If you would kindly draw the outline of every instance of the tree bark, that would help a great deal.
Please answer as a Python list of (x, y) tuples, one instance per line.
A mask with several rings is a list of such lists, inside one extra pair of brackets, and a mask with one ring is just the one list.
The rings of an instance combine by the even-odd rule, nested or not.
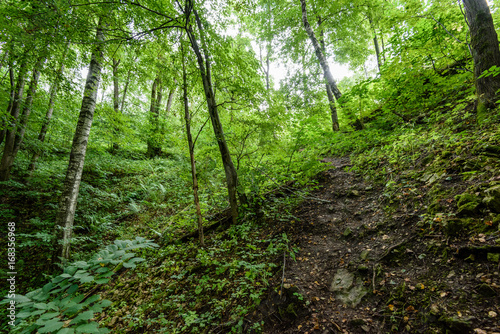
[[(112, 72), (113, 78), (113, 107), (115, 114), (121, 113), (120, 112), (119, 89), (118, 67), (121, 61), (113, 58)], [(113, 123), (113, 135), (112, 152), (116, 152), (119, 148), (119, 144), (115, 142), (117, 136), (119, 132), (119, 128)]]
[(175, 94), (176, 89), (175, 87), (171, 89), (168, 96), (166, 108), (166, 114), (167, 116), (170, 112), (173, 101), (174, 94)]
[[(379, 47), (378, 39), (375, 26), (372, 19), (371, 14), (372, 13), (368, 13), (368, 18), (370, 25), (371, 28), (373, 32), (373, 39), (376, 55), (378, 68), (379, 72), (380, 72), (382, 64), (380, 48)], [(370, 10), (370, 8), (367, 9)]]
[[(38, 136), (38, 140), (41, 146), (44, 142), (53, 113), (57, 93), (59, 84), (65, 67), (61, 59), (61, 64), (55, 78), (53, 83), (50, 89), (48, 108)], [(42, 149), (37, 149), (33, 155), (28, 169), (29, 175), (31, 177), (36, 167), (36, 164), (43, 151)]]
[[(332, 120), (332, 129), (334, 132), (339, 130), (338, 127), (338, 120), (337, 111), (334, 98), (333, 93), (328, 82), (326, 83), (325, 83), (328, 100), (329, 102), (330, 112)], [(322, 28), (321, 27), (322, 22), (322, 18), (318, 16), (318, 26), (320, 29), (320, 41), (322, 52), (325, 53), (326, 51), (326, 47), (324, 39), (324, 32)]]
[(132, 70), (129, 70), (127, 73), (127, 77), (124, 89), (122, 96), (121, 104), (120, 108), (120, 112), (123, 113), (125, 100), (128, 89), (129, 84), (130, 82), (130, 78)]
[(2, 118), (1, 122), (0, 131), (0, 144), (2, 143), (5, 138), (7, 130), (8, 124), (8, 119), (10, 114), (11, 114), (15, 99), (15, 91), (16, 93), (15, 85), (16, 87), (14, 73), (12, 62), (11, 64), (10, 62), (9, 67), (10, 91), (9, 98), (9, 102), (6, 113)]
[(478, 99), (478, 112), (483, 108), (495, 108), (495, 102), (498, 98), (497, 92), (500, 88), (500, 76), (493, 76), (478, 78), (484, 71), (495, 65), (500, 67), (500, 54), (498, 37), (494, 27), (492, 16), (486, 0), (463, 0), (471, 36), (471, 47), (474, 64), (474, 71), (476, 91)]
[(113, 104), (114, 110), (117, 114), (119, 111), (120, 106), (119, 95), (119, 84), (118, 71), (118, 67), (121, 61), (115, 58), (112, 59), (113, 63), (112, 67), (113, 83)]
[[(16, 144), (16, 138), (19, 119), (24, 91), (26, 71), (26, 62), (23, 61), (19, 70), (18, 80), (15, 91), (15, 97), (11, 108), (10, 119), (11, 123), (6, 130), (4, 149), (0, 165), (0, 181), (7, 181), (10, 176), (10, 172), (14, 159), (14, 152)], [(38, 76), (35, 76), (38, 70), (34, 67), (32, 83), (34, 79), (38, 80)], [(30, 91), (34, 85), (30, 83)], [(25, 112), (25, 108), (23, 108), (23, 115)]]
[(152, 131), (147, 142), (147, 156), (151, 158), (161, 155), (161, 146), (158, 139), (160, 135), (159, 132), (159, 112), (162, 99), (162, 91), (161, 80), (158, 74), (153, 83), (152, 88), (150, 110), (150, 123), (152, 127)]
[[(305, 0), (300, 0), (301, 4), (302, 12), (302, 18), (305, 29), (314, 47), (316, 55), (318, 59), (323, 70), (324, 77), (329, 85), (331, 91), (337, 100), (341, 98), (342, 95), (338, 88), (334, 79), (331, 73), (328, 65), (314, 32), (311, 27), (308, 21), (307, 16), (307, 12)], [(339, 131), (338, 115), (335, 106), (335, 101), (330, 94), (330, 96), (328, 96), (331, 110), (332, 112), (332, 127), (334, 131)]]
[[(194, 201), (196, 209), (198, 229), (199, 240), (202, 247), (204, 247), (203, 220), (200, 205), (198, 193), (198, 184), (196, 172), (196, 165), (194, 153), (194, 144), (191, 132), (191, 117), (189, 109), (188, 97), (187, 84), (187, 77), (185, 65), (185, 60), (184, 49), (181, 43), (182, 62), (183, 74), (183, 97), (184, 105), (186, 130), (189, 149), (191, 169), (192, 178), (193, 184), (192, 188), (193, 188)], [(171, 95), (173, 95), (173, 90), (172, 88)]]
[(70, 257), (70, 245), (72, 234), (75, 210), (77, 205), (77, 201), (90, 130), (92, 125), (101, 73), (104, 48), (104, 36), (102, 19), (100, 19), (96, 30), (95, 45), (92, 53), (82, 101), (81, 109), (73, 140), (69, 163), (61, 197), (59, 203), (59, 207), (56, 219), (56, 226), (60, 229), (60, 233), (62, 241), (61, 250), (61, 255), (65, 264)]
[(204, 38), (204, 32), (198, 12), (193, 9), (197, 25), (200, 33), (200, 37), (203, 49), (203, 56), (191, 26), (188, 27), (187, 32), (192, 48), (196, 55), (203, 84), (209, 113), (217, 143), (218, 143), (220, 153), (225, 172), (233, 225), (237, 223), (238, 215), (237, 190), (238, 180), (238, 176), (231, 157), (225, 138), (217, 107), (216, 99), (214, 94), (211, 76), (211, 67), (206, 44)]

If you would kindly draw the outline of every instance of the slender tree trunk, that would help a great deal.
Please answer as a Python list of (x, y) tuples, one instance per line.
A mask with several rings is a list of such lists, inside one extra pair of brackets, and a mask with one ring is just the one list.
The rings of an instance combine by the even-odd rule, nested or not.
[(29, 86), (28, 93), (22, 111), (16, 133), (15, 139), (15, 143), (13, 153), (13, 162), (22, 144), (24, 137), (27, 125), (32, 108), (34, 96), (36, 93), (37, 88), (40, 75), (40, 69), (42, 65), (44, 59), (42, 56), (35, 65), (33, 72), (33, 76)]
[(374, 24), (370, 13), (368, 13), (368, 18), (370, 25), (371, 28), (373, 32), (373, 39), (376, 55), (378, 68), (379, 72), (380, 72), (382, 64), (381, 54), (379, 46), (378, 39), (375, 26)]
[(171, 89), (169, 93), (166, 108), (166, 114), (167, 116), (170, 112), (173, 101), (174, 94), (175, 94), (176, 89), (175, 87)]
[[(113, 108), (116, 116), (120, 112), (119, 89), (118, 67), (121, 61), (122, 60), (118, 60), (115, 58), (112, 59), (113, 63), (112, 67), (113, 83)], [(116, 152), (119, 148), (119, 144), (114, 141), (116, 138), (119, 132), (119, 128), (114, 124), (113, 125), (113, 135), (112, 152)]]
[[(306, 31), (314, 47), (316, 55), (318, 59), (323, 70), (324, 76), (329, 86), (331, 91), (337, 100), (341, 98), (342, 95), (336, 84), (320, 46), (316, 37), (308, 21), (307, 16), (307, 12), (305, 0), (301, 0), (302, 16), (303, 23)], [(332, 127), (334, 131), (339, 131), (339, 126), (337, 113), (336, 109), (331, 106), (332, 114)], [(331, 98), (330, 94), (329, 99), (330, 105), (335, 105), (335, 100)]]
[[(332, 120), (332, 128), (333, 132), (338, 131), (338, 122), (337, 111), (334, 98), (333, 93), (330, 86), (328, 82), (326, 83), (325, 83), (328, 100), (329, 102), (330, 112)], [(324, 39), (324, 31), (321, 27), (322, 21), (322, 19), (319, 15), (318, 20), (318, 26), (320, 29), (320, 40), (321, 48), (323, 53), (326, 53), (326, 47)]]
[(484, 71), (495, 65), (500, 67), (500, 54), (498, 37), (494, 27), (492, 16), (486, 0), (463, 0), (471, 36), (471, 47), (474, 64), (474, 74), (476, 81), (476, 93), (478, 97), (478, 113), (483, 109), (495, 107), (495, 102), (498, 97), (497, 92), (500, 88), (500, 76), (491, 76), (480, 78), (479, 77)]
[[(47, 131), (53, 114), (55, 102), (59, 84), (65, 67), (61, 59), (61, 64), (55, 78), (50, 90), (49, 100), (48, 107), (38, 138), (41, 146), (44, 143)], [(28, 170), (29, 172), (29, 177), (31, 177), (36, 167), (36, 164), (44, 149), (41, 148), (36, 150), (32, 157)]]
[[(65, 264), (70, 257), (70, 244), (72, 235), (74, 218), (79, 190), (90, 130), (92, 125), (101, 73), (104, 48), (104, 43), (103, 20), (99, 18), (99, 22), (96, 31), (95, 45), (92, 53), (82, 101), (81, 109), (73, 140), (69, 163), (61, 197), (59, 203), (59, 207), (56, 219), (56, 224), (62, 237), (62, 248), (61, 255)], [(57, 260), (54, 256), (53, 261)]]
[(10, 176), (10, 170), (14, 159), (13, 154), (15, 146), (17, 127), (19, 120), (19, 115), (21, 110), (22, 100), (24, 93), (26, 70), (26, 63), (24, 60), (20, 67), (15, 91), (15, 95), (13, 103), (11, 107), (10, 120), (11, 122), (6, 130), (4, 149), (0, 165), (0, 181), (7, 181)]
[[(193, 183), (193, 189), (194, 201), (196, 209), (197, 218), (198, 230), (200, 244), (203, 248), (205, 245), (204, 241), (203, 224), (203, 219), (201, 211), (199, 198), (198, 193), (198, 183), (196, 173), (196, 165), (194, 153), (194, 144), (191, 132), (191, 118), (189, 108), (188, 98), (187, 81), (187, 77), (185, 65), (185, 60), (184, 49), (181, 43), (182, 62), (183, 74), (183, 97), (184, 105), (186, 130), (188, 142), (190, 158), (192, 179)], [(173, 95), (173, 90), (172, 88), (171, 95)]]
[(129, 84), (130, 82), (130, 78), (132, 71), (133, 70), (129, 70), (127, 73), (127, 77), (124, 89), (122, 96), (121, 104), (120, 109), (120, 113), (123, 113), (126, 96), (128, 89)]
[(231, 156), (225, 138), (222, 126), (218, 112), (216, 99), (214, 94), (211, 76), (211, 67), (208, 52), (204, 38), (204, 33), (200, 18), (196, 10), (193, 9), (197, 25), (200, 33), (200, 37), (203, 49), (203, 56), (200, 50), (198, 43), (191, 27), (187, 29), (188, 36), (192, 47), (196, 55), (203, 84), (208, 108), (214, 132), (219, 148), (225, 172), (232, 218), (233, 224), (237, 223), (238, 213), (237, 193), (238, 177), (237, 172), (232, 161)]
[(150, 123), (152, 127), (152, 133), (151, 133), (147, 143), (147, 156), (151, 158), (161, 155), (161, 145), (159, 145), (160, 130), (159, 127), (159, 113), (162, 97), (162, 90), (161, 81), (158, 74), (153, 83), (152, 88), (150, 110)]
[(11, 115), (13, 104), (14, 106), (16, 88), (15, 90), (15, 81), (13, 67), (13, 63), (9, 64), (9, 69), (10, 87), (9, 102), (6, 113), (2, 118), (1, 122), (0, 131), (0, 144), (2, 143), (5, 138), (7, 130), (8, 124), (9, 115)]

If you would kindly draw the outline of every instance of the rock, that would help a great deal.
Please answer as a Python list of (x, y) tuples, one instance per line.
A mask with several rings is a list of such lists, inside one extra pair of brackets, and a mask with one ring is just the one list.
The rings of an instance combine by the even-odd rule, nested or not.
[(350, 238), (348, 237), (352, 236), (352, 230), (348, 227), (344, 230), (343, 235), (346, 238)]
[(473, 330), (470, 320), (472, 320), (472, 318), (464, 318), (450, 317), (446, 317), (442, 316), (439, 320), (449, 332), (457, 334), (467, 334), (472, 332)]
[(335, 275), (331, 284), (330, 291), (335, 292), (342, 292), (348, 290), (353, 284), (354, 279), (354, 275), (345, 269), (338, 269), (336, 274)]
[(463, 193), (463, 194), (455, 196), (455, 200), (457, 201), (458, 213), (464, 215), (471, 215), (479, 212), (478, 211), (478, 210), (480, 202), (479, 198), (476, 195), (468, 193)]
[(484, 283), (475, 287), (475, 289), (478, 293), (484, 297), (495, 297), (497, 294), (495, 290), (487, 284), (485, 283)]
[(496, 185), (484, 191), (486, 195), (483, 199), (483, 203), (492, 211), (498, 213), (500, 213), (500, 185)]
[(333, 280), (331, 284), (330, 291), (334, 292), (336, 293), (336, 297), (340, 302), (349, 306), (354, 307), (358, 305), (361, 301), (364, 296), (368, 293), (368, 289), (363, 286), (363, 282), (361, 278), (356, 279), (356, 284), (354, 284), (354, 275), (345, 269), (339, 269), (335, 275)]

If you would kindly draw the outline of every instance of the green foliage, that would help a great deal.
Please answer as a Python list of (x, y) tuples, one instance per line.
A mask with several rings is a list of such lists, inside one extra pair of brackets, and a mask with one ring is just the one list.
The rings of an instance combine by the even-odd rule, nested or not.
[[(135, 257), (135, 253), (130, 251), (137, 249), (158, 247), (157, 245), (143, 238), (138, 237), (134, 240), (115, 240), (114, 244), (108, 246), (97, 253), (88, 261), (77, 261), (65, 267), (63, 273), (53, 278), (41, 288), (24, 295), (16, 294), (15, 299), (19, 311), (16, 316), (17, 320), (14, 332), (30, 333), (36, 330), (39, 333), (106, 333), (110, 331), (105, 328), (99, 328), (98, 322), (92, 321), (95, 315), (112, 304), (107, 300), (100, 300), (100, 296), (93, 294), (94, 288), (102, 284), (107, 284), (111, 278), (121, 267), (130, 268), (135, 268), (137, 263), (144, 261), (143, 257)], [(80, 290), (81, 286), (87, 288), (88, 294), (84, 293)], [(11, 299), (4, 299), (3, 304), (9, 303)]]

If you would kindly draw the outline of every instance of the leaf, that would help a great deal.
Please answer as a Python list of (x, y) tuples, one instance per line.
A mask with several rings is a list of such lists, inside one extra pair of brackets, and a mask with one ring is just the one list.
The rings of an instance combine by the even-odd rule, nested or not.
[(47, 304), (43, 303), (35, 303), (33, 306), (38, 309), (45, 310), (47, 309)]
[(91, 322), (91, 323), (84, 324), (77, 327), (76, 329), (76, 333), (84, 333), (88, 334), (95, 333), (100, 333), (98, 326), (99, 325), (95, 322)]
[(76, 331), (72, 328), (65, 328), (61, 329), (61, 330), (56, 333), (58, 334), (74, 334), (75, 332)]
[(60, 319), (52, 319), (45, 323), (44, 326), (39, 329), (38, 328), (38, 333), (52, 333), (63, 327), (64, 323), (60, 321), (58, 320)]
[(98, 284), (105, 284), (109, 282), (111, 280), (108, 278), (102, 278), (95, 280), (95, 283)]
[(80, 313), (78, 316), (71, 320), (71, 324), (76, 324), (81, 321), (84, 321), (92, 319), (94, 316), (94, 312), (92, 311), (87, 311)]

